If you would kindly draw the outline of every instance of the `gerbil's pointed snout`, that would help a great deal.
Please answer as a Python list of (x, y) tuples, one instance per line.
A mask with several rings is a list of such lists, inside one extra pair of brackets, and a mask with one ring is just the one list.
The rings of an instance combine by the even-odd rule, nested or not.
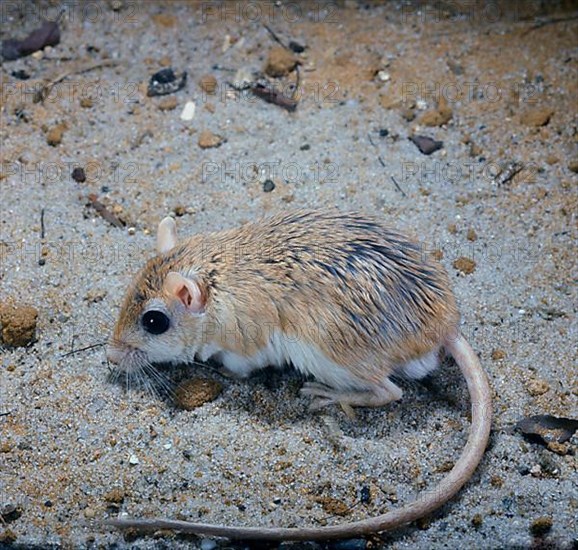
[(118, 365), (121, 361), (125, 354), (112, 342), (109, 342), (106, 346), (106, 356), (108, 361), (114, 364)]

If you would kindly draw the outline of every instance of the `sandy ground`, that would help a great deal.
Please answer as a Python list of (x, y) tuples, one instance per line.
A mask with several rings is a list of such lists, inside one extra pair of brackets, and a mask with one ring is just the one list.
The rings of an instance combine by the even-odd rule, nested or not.
[[(578, 493), (576, 436), (558, 453), (524, 439), (512, 426), (524, 416), (543, 413), (577, 417), (577, 129), (578, 55), (576, 2), (559, 2), (546, 8), (539, 2), (359, 3), (355, 2), (294, 4), (119, 1), (68, 4), (59, 45), (38, 55), (3, 63), (1, 75), (1, 301), (32, 305), (38, 310), (36, 341), (27, 347), (3, 348), (0, 369), (0, 509), (17, 508), (0, 523), (0, 546), (55, 548), (212, 548), (211, 541), (165, 533), (133, 537), (91, 523), (118, 514), (265, 525), (329, 525), (375, 515), (407, 502), (440, 480), (463, 447), (470, 421), (466, 387), (455, 366), (447, 364), (427, 385), (403, 382), (404, 400), (381, 410), (363, 410), (354, 424), (337, 409), (312, 414), (298, 391), (302, 381), (295, 373), (263, 373), (248, 381), (231, 381), (208, 368), (182, 367), (177, 376), (217, 379), (224, 387), (217, 399), (191, 411), (181, 410), (165, 398), (110, 382), (102, 347), (64, 357), (66, 352), (106, 340), (133, 272), (153, 253), (155, 225), (166, 215), (177, 214), (182, 235), (230, 227), (264, 213), (302, 206), (327, 205), (373, 213), (416, 235), (428, 249), (437, 250), (452, 279), (463, 316), (463, 330), (490, 376), (495, 396), (495, 422), (490, 446), (472, 481), (434, 517), (398, 531), (347, 544), (341, 548), (576, 548)], [(274, 43), (265, 23), (284, 41), (302, 43), (299, 104), (293, 113), (245, 93), (231, 98), (229, 85), (238, 69), (261, 70)], [(3, 2), (1, 38), (22, 37), (59, 12), (61, 2)], [(164, 97), (146, 97), (149, 76), (166, 66), (189, 73), (185, 89)], [(417, 133), (443, 141), (443, 148), (426, 157), (408, 138)], [(117, 229), (86, 204), (91, 193), (127, 225)], [(225, 138), (219, 147), (202, 149), (198, 142), (204, 130)], [(34, 103), (34, 90), (66, 73), (43, 101)], [(217, 94), (203, 92), (199, 81), (206, 74), (217, 78)], [(186, 101), (197, 104), (193, 121), (179, 119)], [(70, 175), (77, 166), (86, 169), (86, 182), (76, 182)], [(278, 81), (287, 91), (296, 71)], [(110, 64), (82, 73), (83, 69), (104, 61)], [(272, 192), (263, 191), (267, 178), (276, 185)], [(28, 81), (13, 75), (26, 70)]]

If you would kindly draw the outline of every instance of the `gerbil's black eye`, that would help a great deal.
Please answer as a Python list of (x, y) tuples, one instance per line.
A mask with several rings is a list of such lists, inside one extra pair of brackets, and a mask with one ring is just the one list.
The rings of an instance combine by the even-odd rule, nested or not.
[(154, 335), (158, 335), (166, 332), (169, 328), (170, 324), (170, 320), (168, 316), (164, 313), (160, 311), (156, 310), (150, 310), (143, 314), (141, 322), (144, 329), (148, 332)]

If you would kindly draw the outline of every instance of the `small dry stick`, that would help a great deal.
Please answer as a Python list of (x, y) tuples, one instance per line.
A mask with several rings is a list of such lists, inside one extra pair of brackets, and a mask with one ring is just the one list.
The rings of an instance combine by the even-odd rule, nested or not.
[(88, 197), (90, 206), (92, 206), (100, 216), (114, 226), (122, 229), (127, 224), (119, 218), (109, 211), (105, 205), (98, 200), (96, 195), (91, 193)]
[[(272, 87), (270, 87), (261, 83), (251, 83), (250, 88), (253, 94), (267, 102), (274, 104), (285, 109), (290, 112), (295, 111), (298, 103), (293, 97), (287, 97), (281, 92)], [(291, 95), (295, 96), (295, 92)]]
[(40, 220), (41, 228), (41, 232), (40, 236), (42, 240), (43, 239), (45, 238), (45, 223), (44, 219), (45, 215), (45, 210), (43, 207), (41, 210)]
[(268, 25), (264, 24), (263, 23), (264, 28), (268, 31), (274, 40), (278, 43), (284, 48), (289, 51), (291, 51), (291, 49), (286, 45), (283, 42), (277, 35)]
[(69, 76), (81, 74), (103, 67), (110, 66), (114, 66), (118, 64), (115, 60), (105, 60), (90, 64), (82, 68), (69, 70), (63, 73), (45, 85), (39, 90), (35, 94), (33, 99), (34, 103), (43, 102), (49, 94), (52, 88)]
[[(391, 179), (395, 186), (401, 193), (404, 197), (408, 196), (406, 194), (395, 179), (394, 176), (391, 176)], [(382, 167), (387, 168), (386, 164), (383, 159), (379, 154), (377, 157), (379, 162), (382, 166)], [(370, 134), (368, 132), (368, 139), (371, 145), (377, 150), (377, 147), (372, 138)]]

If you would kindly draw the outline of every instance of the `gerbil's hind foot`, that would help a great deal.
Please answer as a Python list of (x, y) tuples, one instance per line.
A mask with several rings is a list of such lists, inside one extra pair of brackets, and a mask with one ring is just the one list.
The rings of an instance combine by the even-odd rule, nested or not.
[(382, 385), (370, 390), (350, 391), (339, 391), (322, 384), (314, 382), (309, 382), (305, 383), (301, 390), (301, 394), (313, 397), (310, 408), (315, 411), (330, 405), (339, 404), (346, 414), (351, 418), (355, 417), (353, 407), (380, 407), (394, 401), (399, 400), (402, 396), (402, 390), (387, 378)]

